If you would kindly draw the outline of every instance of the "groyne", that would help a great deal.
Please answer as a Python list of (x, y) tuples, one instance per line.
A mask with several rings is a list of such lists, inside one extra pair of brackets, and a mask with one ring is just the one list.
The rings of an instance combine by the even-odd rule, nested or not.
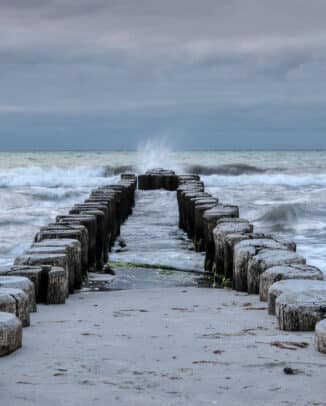
[(135, 201), (135, 193), (137, 185), (137, 177), (132, 174), (123, 174), (117, 184), (110, 185), (92, 190), (89, 197), (81, 204), (75, 204), (67, 214), (58, 216), (54, 222), (40, 228), (29, 249), (15, 259), (13, 266), (0, 269), (0, 355), (5, 355), (19, 348), (22, 344), (22, 328), (30, 325), (30, 312), (36, 311), (36, 303), (55, 304), (64, 304), (68, 296), (82, 287), (83, 283), (87, 281), (89, 272), (102, 271), (104, 265), (107, 261), (109, 251), (120, 232), (121, 225), (132, 212)]
[(326, 314), (326, 283), (320, 270), (307, 264), (305, 259), (296, 253), (296, 244), (274, 236), (255, 232), (253, 224), (241, 217), (238, 206), (227, 204), (204, 190), (205, 186), (198, 175), (177, 175), (174, 171), (157, 168), (140, 175), (122, 174), (119, 183), (94, 189), (84, 202), (74, 205), (67, 214), (58, 216), (53, 223), (41, 227), (29, 249), (15, 259), (13, 266), (0, 270), (0, 356), (9, 353), (22, 346), (22, 328), (30, 324), (30, 312), (36, 311), (36, 303), (55, 304), (64, 304), (68, 296), (81, 287), (88, 277), (88, 272), (101, 272), (108, 259), (109, 252), (120, 232), (121, 225), (132, 213), (137, 188), (143, 190), (164, 189), (176, 193), (179, 212), (179, 226), (193, 240), (194, 250), (205, 253), (205, 271), (214, 277), (217, 285), (252, 294), (259, 294), (260, 300), (267, 301), (269, 314), (276, 314), (280, 330), (293, 331), (307, 331), (316, 329), (316, 348), (321, 352), (326, 352), (325, 318)]

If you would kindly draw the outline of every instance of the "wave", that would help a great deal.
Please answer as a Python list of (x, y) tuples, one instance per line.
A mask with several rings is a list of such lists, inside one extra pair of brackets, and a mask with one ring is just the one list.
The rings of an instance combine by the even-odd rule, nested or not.
[(256, 219), (257, 221), (261, 221), (265, 223), (278, 224), (292, 224), (296, 222), (301, 218), (305, 216), (307, 213), (304, 208), (300, 205), (290, 204), (283, 204), (281, 205), (273, 206), (266, 211), (263, 215)]
[(199, 165), (189, 165), (186, 170), (188, 172), (193, 174), (206, 175), (225, 175), (236, 176), (244, 174), (256, 174), (265, 173), (268, 169), (261, 168), (251, 165), (240, 163), (234, 164), (226, 164), (217, 166)]
[(36, 200), (47, 201), (59, 201), (75, 197), (77, 198), (83, 194), (83, 191), (79, 190), (67, 190), (60, 188), (46, 188), (42, 189), (38, 188), (36, 190), (30, 189), (29, 190), (29, 191), (24, 193), (24, 195), (28, 196), (32, 196), (32, 198)]
[(24, 217), (20, 218), (15, 218), (13, 214), (13, 217), (7, 218), (0, 218), (0, 226), (2, 227), (16, 225), (25, 225), (30, 223), (34, 220), (32, 219), (28, 219)]
[(136, 170), (136, 168), (132, 165), (121, 165), (117, 166), (106, 166), (104, 170), (104, 176), (108, 177), (109, 176), (114, 176), (119, 175), (123, 173), (130, 172), (134, 173)]
[(293, 188), (315, 186), (326, 187), (326, 174), (306, 174), (308, 175), (300, 174), (296, 175), (292, 174), (280, 174), (264, 173), (262, 174), (244, 174), (236, 176), (215, 175), (203, 176), (202, 179), (208, 187), (214, 187), (231, 186), (270, 185), (293, 187)]
[(112, 175), (109, 180), (104, 166), (95, 167), (89, 166), (80, 166), (71, 168), (59, 167), (54, 166), (50, 167), (30, 166), (32, 167), (18, 167), (13, 169), (3, 170), (0, 171), (0, 188), (27, 187), (46, 187), (50, 188), (69, 187), (91, 187), (111, 183), (117, 181)]

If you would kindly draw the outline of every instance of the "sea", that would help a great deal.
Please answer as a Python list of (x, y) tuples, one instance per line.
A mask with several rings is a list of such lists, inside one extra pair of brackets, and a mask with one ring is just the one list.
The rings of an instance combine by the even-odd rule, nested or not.
[[(12, 264), (15, 258), (28, 248), (39, 228), (55, 219), (56, 215), (66, 213), (73, 204), (83, 201), (95, 187), (117, 182), (121, 173), (132, 171), (139, 174), (149, 169), (160, 167), (174, 170), (178, 173), (199, 173), (206, 186), (206, 190), (218, 198), (221, 203), (239, 205), (240, 216), (248, 219), (254, 224), (255, 230), (293, 239), (297, 244), (297, 251), (306, 257), (308, 263), (317, 266), (326, 274), (326, 151), (172, 151), (168, 146), (148, 144), (136, 151), (78, 152), (0, 152), (0, 266)], [(151, 237), (147, 245), (162, 240), (167, 240), (171, 231), (176, 232), (178, 220), (174, 193), (159, 191), (150, 195), (142, 195), (141, 206), (135, 208), (135, 214), (129, 220), (129, 232), (134, 242), (132, 261), (136, 259), (158, 263), (179, 263), (180, 267), (197, 268), (201, 266), (202, 257), (196, 256), (192, 265), (192, 254), (185, 258), (179, 244), (168, 244), (168, 250), (155, 250), (155, 259), (150, 256), (151, 249), (147, 249), (148, 257), (142, 252), (142, 246), (137, 244), (137, 234), (151, 227)], [(149, 225), (147, 215), (150, 210), (156, 220)]]

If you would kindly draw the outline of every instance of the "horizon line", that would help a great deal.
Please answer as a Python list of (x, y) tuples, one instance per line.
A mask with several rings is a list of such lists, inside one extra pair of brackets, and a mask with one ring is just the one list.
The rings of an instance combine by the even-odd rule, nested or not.
[[(326, 148), (260, 148), (238, 148), (234, 149), (230, 148), (193, 148), (185, 149), (175, 148), (170, 151), (171, 153), (178, 152), (322, 152), (326, 151)], [(96, 149), (8, 149), (0, 150), (0, 153), (62, 153), (66, 152), (83, 153), (96, 152), (96, 153), (119, 152), (139, 152), (142, 150), (137, 148), (129, 149), (113, 149), (105, 149), (100, 148)]]

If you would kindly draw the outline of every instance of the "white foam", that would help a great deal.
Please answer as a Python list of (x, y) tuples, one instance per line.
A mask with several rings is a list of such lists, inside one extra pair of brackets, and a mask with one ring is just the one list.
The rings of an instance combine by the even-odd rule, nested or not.
[(264, 174), (244, 175), (234, 176), (217, 175), (203, 176), (201, 177), (207, 186), (212, 187), (227, 186), (266, 185), (286, 186), (290, 187), (311, 186), (317, 186), (326, 187), (326, 174), (307, 174), (309, 175), (300, 174), (296, 175), (292, 174), (275, 174), (271, 173), (267, 174)]
[(23, 166), (0, 170), (0, 188), (2, 188), (0, 195), (0, 265), (11, 265), (15, 257), (20, 254), (28, 247), (39, 227), (55, 220), (56, 215), (66, 213), (74, 203), (80, 202), (88, 196), (92, 188), (117, 182), (120, 176), (105, 177), (105, 167), (87, 166), (77, 166), (68, 168), (61, 166), (34, 166), (24, 167)]
[(81, 166), (70, 168), (51, 166), (52, 167), (31, 166), (29, 167), (18, 167), (0, 171), (0, 187), (14, 188), (15, 187), (47, 187), (51, 188), (58, 187), (76, 187), (89, 186), (89, 187), (108, 184), (113, 182), (117, 177), (108, 178), (104, 176), (105, 172), (105, 168), (103, 167)]

